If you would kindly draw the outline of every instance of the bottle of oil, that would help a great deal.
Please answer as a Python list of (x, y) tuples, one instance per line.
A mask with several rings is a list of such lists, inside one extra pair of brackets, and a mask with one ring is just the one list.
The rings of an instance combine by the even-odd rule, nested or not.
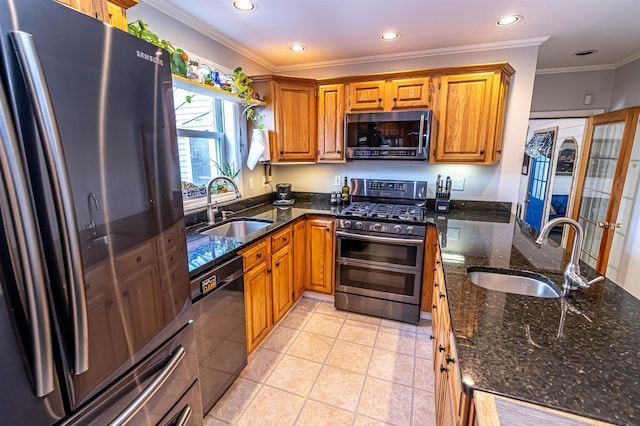
[(348, 179), (346, 175), (344, 178), (344, 184), (342, 187), (342, 191), (341, 196), (343, 205), (344, 204), (348, 204), (350, 200), (349, 194), (350, 190), (349, 186), (348, 185)]

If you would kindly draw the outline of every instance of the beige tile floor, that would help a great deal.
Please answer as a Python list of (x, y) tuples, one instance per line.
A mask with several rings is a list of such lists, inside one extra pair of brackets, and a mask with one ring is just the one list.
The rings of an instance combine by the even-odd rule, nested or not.
[(247, 366), (236, 381), (205, 418), (205, 426), (233, 424), (239, 425), (435, 425), (432, 358), (429, 321), (422, 320), (418, 326), (335, 310), (332, 303), (303, 296), (249, 358)]

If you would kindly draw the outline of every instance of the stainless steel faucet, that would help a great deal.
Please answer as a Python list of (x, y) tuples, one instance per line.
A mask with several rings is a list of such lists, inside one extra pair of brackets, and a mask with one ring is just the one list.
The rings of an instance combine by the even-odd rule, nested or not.
[[(94, 208), (96, 212), (101, 210), (99, 202), (95, 193), (90, 192), (87, 198), (89, 213), (90, 220), (89, 224), (86, 229), (92, 229), (92, 233), (95, 237), (97, 234), (96, 229), (96, 225), (94, 217)], [(94, 207), (92, 209), (92, 203)]]
[(567, 224), (574, 228), (574, 235), (572, 251), (570, 260), (563, 273), (564, 282), (561, 296), (564, 297), (568, 294), (570, 290), (574, 290), (578, 288), (588, 288), (595, 283), (605, 279), (602, 275), (589, 281), (580, 274), (579, 259), (584, 239), (584, 232), (582, 226), (576, 221), (572, 219), (563, 217), (558, 217), (546, 223), (540, 231), (539, 235), (535, 242), (541, 244), (548, 242), (548, 235), (552, 228), (561, 224)]
[(224, 176), (219, 176), (211, 179), (208, 183), (206, 187), (207, 193), (207, 216), (209, 224), (215, 224), (215, 215), (218, 211), (218, 205), (217, 200), (214, 204), (211, 199), (212, 193), (212, 186), (214, 182), (219, 180), (223, 180), (230, 183), (233, 187), (235, 192), (236, 199), (239, 199), (241, 196), (239, 189), (235, 181), (228, 177)]

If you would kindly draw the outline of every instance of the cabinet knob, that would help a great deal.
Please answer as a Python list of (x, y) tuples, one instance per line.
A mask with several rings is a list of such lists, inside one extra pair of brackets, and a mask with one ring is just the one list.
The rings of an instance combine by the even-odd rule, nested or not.
[(285, 242), (287, 241), (287, 237), (282, 237), (282, 241)]
[(430, 340), (433, 340), (434, 338), (434, 336), (433, 335), (429, 335)]
[(442, 293), (440, 293), (439, 296), (439, 298), (443, 298), (446, 296)]
[(275, 266), (278, 267), (280, 266), (280, 263), (278, 262), (276, 262)]
[(326, 228), (326, 232), (330, 232), (330, 228)]
[(436, 309), (438, 307), (434, 304), (432, 304), (432, 309)]
[(280, 154), (283, 155), (284, 153), (284, 151), (282, 150), (280, 150)]
[(501, 152), (501, 150), (497, 150), (496, 153), (500, 154)]
[(382, 102), (382, 98), (380, 98), (382, 97), (378, 98), (378, 103)]
[(440, 260), (436, 260), (436, 265), (438, 265), (442, 262)]
[(266, 271), (269, 275), (272, 271), (272, 269), (269, 269)]
[(437, 247), (438, 243), (436, 242), (433, 243), (434, 247)]
[(261, 253), (257, 253), (256, 256), (256, 258), (260, 259), (262, 255)]
[(434, 267), (433, 269), (432, 267), (432, 271), (436, 271), (438, 269)]
[(337, 150), (336, 153), (339, 154), (342, 152), (339, 150)]
[(485, 152), (485, 150), (480, 150), (480, 154), (484, 154)]
[(397, 101), (397, 97), (394, 97), (393, 100), (395, 104)]
[(447, 354), (445, 358), (447, 364), (451, 363), (455, 363), (455, 359), (452, 358)]
[(445, 366), (440, 365), (440, 372), (442, 373), (450, 371), (447, 369), (449, 368), (443, 367)]
[(445, 351), (445, 349), (442, 345), (438, 345), (438, 351), (441, 352)]
[(434, 282), (434, 287), (438, 287), (440, 285), (436, 282)]

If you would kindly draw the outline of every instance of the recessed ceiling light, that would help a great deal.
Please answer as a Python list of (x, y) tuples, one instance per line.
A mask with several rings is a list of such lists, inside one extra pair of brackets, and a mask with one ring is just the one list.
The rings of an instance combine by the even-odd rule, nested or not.
[(306, 46), (298, 44), (294, 44), (289, 46), (289, 50), (290, 50), (293, 52), (301, 52), (306, 50), (307, 48)]
[(393, 40), (394, 40), (400, 37), (399, 33), (395, 32), (388, 32), (381, 35), (381, 39), (386, 41)]
[(587, 56), (593, 54), (597, 52), (598, 51), (594, 49), (590, 49), (588, 50), (578, 51), (573, 53), (572, 55), (577, 56)]
[(233, 3), (234, 8), (241, 11), (246, 12), (254, 11), (256, 9), (256, 5), (253, 1), (249, 0), (235, 0)]
[(512, 25), (523, 20), (523, 16), (519, 15), (509, 15), (511, 16), (506, 16), (501, 18), (496, 21), (496, 25), (499, 26), (507, 26)]

